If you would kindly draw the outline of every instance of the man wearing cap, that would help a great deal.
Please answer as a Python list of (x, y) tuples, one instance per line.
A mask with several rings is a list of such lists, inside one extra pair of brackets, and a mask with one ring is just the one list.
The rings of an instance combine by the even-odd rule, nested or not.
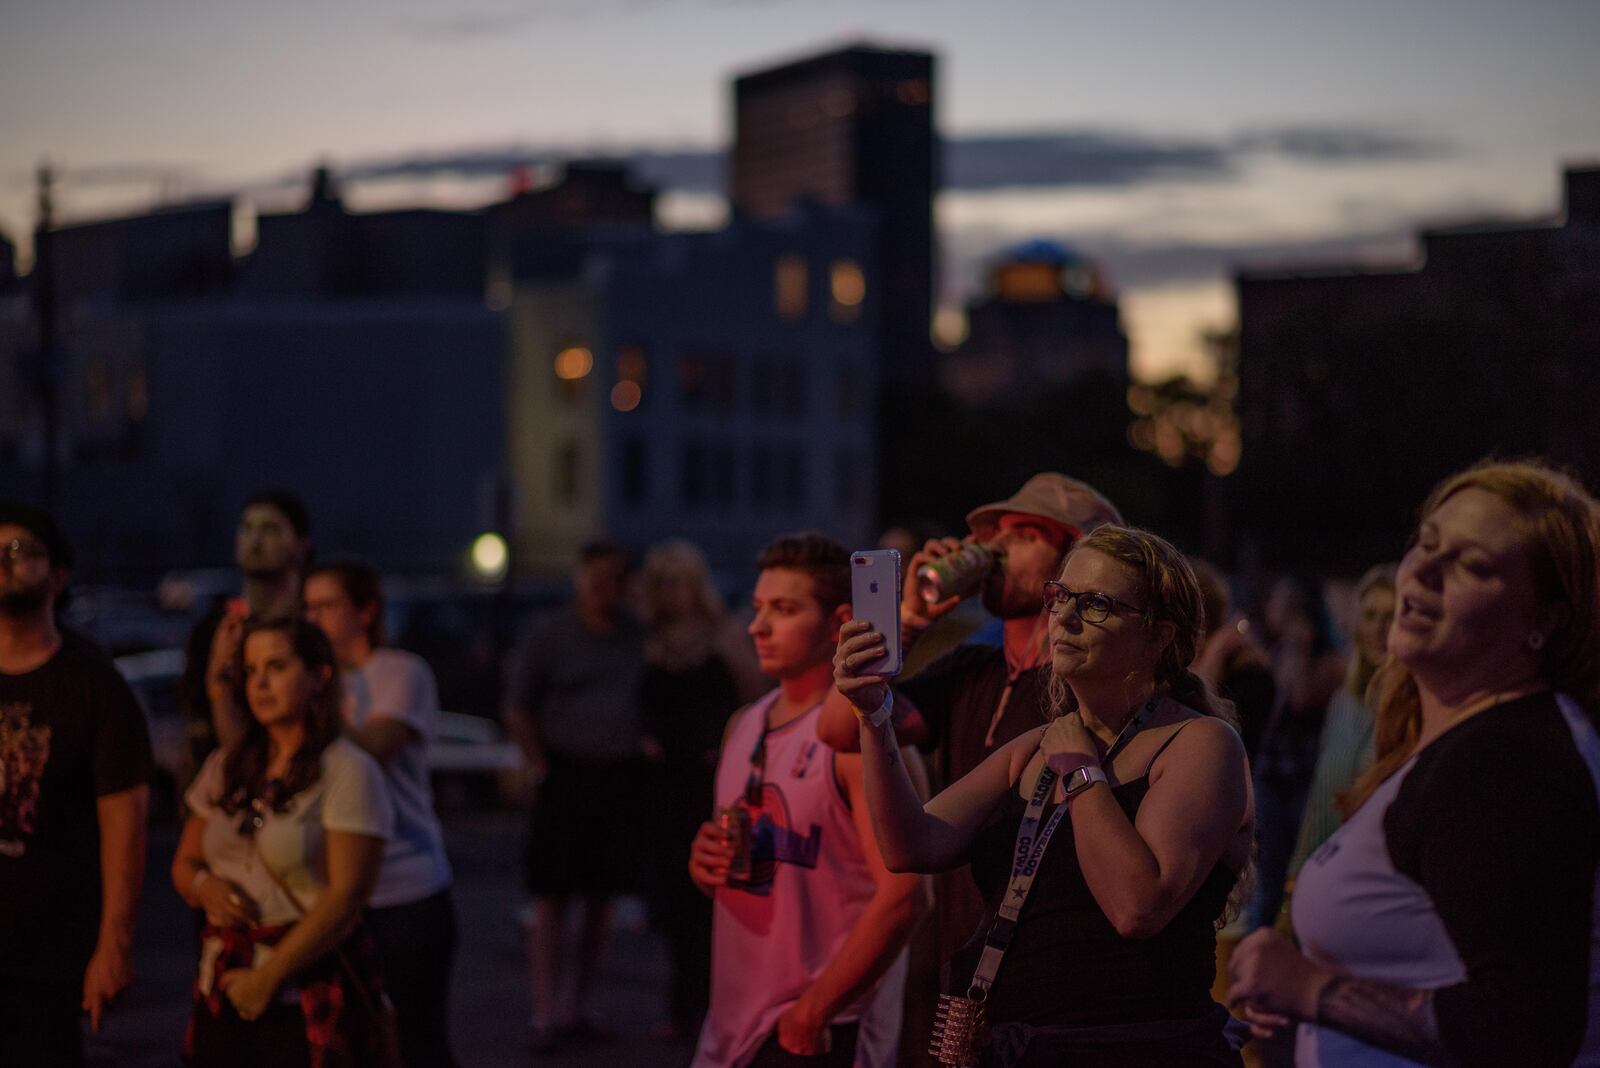
[(145, 719), (132, 693), (106, 655), (82, 636), (58, 628), (54, 610), (70, 576), (71, 550), (51, 516), (23, 503), (0, 501), (0, 1065), (82, 1065), (85, 1058), (79, 1013), (85, 1010), (97, 1031), (106, 1005), (131, 983), (133, 929), (144, 864), (151, 755)]
[[(1056, 578), (1066, 553), (1080, 536), (1106, 523), (1122, 523), (1116, 508), (1091, 486), (1053, 471), (1034, 475), (1011, 498), (979, 507), (967, 515), (972, 539), (997, 553), (1000, 562), (981, 589), (982, 606), (1003, 623), (1003, 646), (969, 643), (952, 650), (897, 687), (897, 722), (907, 701), (927, 726), (926, 746), (937, 746), (935, 791), (969, 773), (998, 747), (1044, 722), (1045, 696), (1050, 676), (1047, 625), (1042, 596), (1044, 582)], [(970, 938), (982, 916), (983, 901), (969, 874), (961, 868), (938, 878), (937, 892), (939, 959), (944, 960)], [(901, 606), (902, 646), (906, 651), (932, 623), (957, 607), (959, 597), (929, 607), (919, 598), (914, 584), (907, 583)], [(854, 752), (859, 748), (858, 724), (846, 701), (835, 691), (825, 707), (820, 736), (837, 749)], [(932, 539), (911, 559), (910, 572), (963, 546), (956, 538)]]

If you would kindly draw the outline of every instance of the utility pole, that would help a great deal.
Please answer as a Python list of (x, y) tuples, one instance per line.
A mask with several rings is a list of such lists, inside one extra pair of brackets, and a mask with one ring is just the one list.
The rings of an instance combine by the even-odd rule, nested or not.
[(37, 221), (34, 236), (34, 256), (32, 292), (37, 344), (35, 373), (37, 398), (42, 424), (44, 461), (42, 475), (42, 504), (53, 515), (58, 513), (61, 476), (59, 460), (61, 438), (58, 396), (59, 364), (57, 349), (57, 307), (56, 276), (52, 246), (54, 173), (48, 161), (43, 161), (37, 171)]

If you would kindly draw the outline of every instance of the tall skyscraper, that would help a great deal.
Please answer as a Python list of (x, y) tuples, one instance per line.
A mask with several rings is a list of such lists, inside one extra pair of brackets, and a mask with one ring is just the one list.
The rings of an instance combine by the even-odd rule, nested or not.
[(755, 221), (781, 216), (804, 200), (830, 206), (857, 204), (872, 208), (878, 220), (877, 257), (881, 279), (879, 332), (883, 374), (890, 381), (929, 376), (934, 372), (929, 338), (935, 261), (932, 199), (937, 183), (937, 141), (934, 128), (934, 58), (930, 53), (890, 50), (860, 45), (834, 51), (742, 76), (735, 81), (735, 136), (730, 183), (734, 212)]

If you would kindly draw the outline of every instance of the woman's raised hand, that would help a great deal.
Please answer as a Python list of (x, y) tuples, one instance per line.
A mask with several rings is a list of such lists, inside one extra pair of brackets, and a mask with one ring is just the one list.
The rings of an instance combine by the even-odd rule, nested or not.
[(836, 688), (862, 713), (876, 712), (888, 695), (888, 682), (885, 676), (856, 674), (862, 666), (872, 663), (887, 654), (885, 637), (864, 620), (852, 620), (842, 625), (834, 659), (834, 678)]

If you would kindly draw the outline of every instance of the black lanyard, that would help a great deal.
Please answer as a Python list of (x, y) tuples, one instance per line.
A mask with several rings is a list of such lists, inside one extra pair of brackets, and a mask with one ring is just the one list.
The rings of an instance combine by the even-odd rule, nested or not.
[[(1031, 795), (1017, 835), (1010, 883), (985, 936), (985, 946), (974, 974), (968, 996), (982, 1000), (994, 981), (1004, 954), (1012, 939), (1021, 910), (1034, 884), (1045, 850), (1069, 806), (1064, 803), (1058, 806), (1041, 830), (1040, 825), (1044, 807), (1058, 779), (1058, 773), (1046, 763)], [(1126, 724), (1101, 759), (1102, 767), (1109, 765), (1134, 737), (1159, 704), (1161, 695), (1153, 695)]]
[[(766, 738), (770, 730), (767, 725), (768, 714), (778, 701), (775, 699), (760, 710), (761, 728), (749, 758), (750, 770), (744, 790), (744, 801), (747, 806), (758, 807), (761, 803), (763, 786), (765, 779), (766, 755)], [(787, 726), (796, 720), (803, 718), (818, 706), (814, 705), (783, 725)]]

